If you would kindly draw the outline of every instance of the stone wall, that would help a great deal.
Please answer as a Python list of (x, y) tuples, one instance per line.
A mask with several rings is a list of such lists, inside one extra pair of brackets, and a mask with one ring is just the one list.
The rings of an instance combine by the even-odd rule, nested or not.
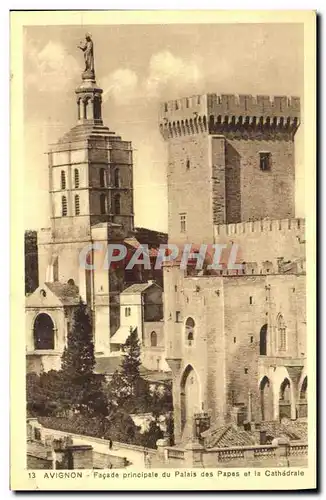
[[(198, 243), (211, 243), (213, 235), (212, 204), (212, 182), (211, 159), (209, 155), (209, 139), (206, 133), (194, 135), (176, 137), (169, 140), (168, 146), (169, 150), (168, 171), (168, 224), (169, 242), (179, 244), (187, 242)], [(186, 231), (181, 233), (180, 214), (186, 215)]]

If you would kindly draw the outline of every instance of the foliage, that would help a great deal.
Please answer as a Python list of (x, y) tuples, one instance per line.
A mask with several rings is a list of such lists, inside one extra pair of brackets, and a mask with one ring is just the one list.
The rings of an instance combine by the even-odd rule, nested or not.
[(157, 417), (163, 414), (166, 414), (173, 411), (172, 387), (171, 383), (167, 383), (163, 386), (156, 387), (152, 392), (151, 397), (151, 410), (154, 416)]
[(150, 404), (149, 383), (140, 377), (140, 343), (138, 338), (137, 329), (130, 328), (130, 333), (124, 346), (124, 356), (121, 364), (121, 368), (114, 373), (111, 381), (108, 387), (108, 398), (110, 402), (110, 414), (114, 414), (117, 409), (123, 410), (127, 413), (143, 412), (147, 412)]
[[(62, 370), (44, 373), (39, 376), (33, 373), (27, 375), (27, 406), (29, 414), (40, 416), (40, 422), (47, 427), (73, 433), (92, 436), (154, 448), (157, 440), (164, 436), (158, 424), (158, 416), (172, 412), (172, 393), (170, 385), (151, 388), (149, 383), (140, 376), (140, 344), (136, 330), (131, 331), (124, 347), (125, 355), (122, 361), (120, 370), (116, 371), (108, 387), (107, 395), (103, 392), (104, 380), (101, 375), (94, 374), (95, 360), (91, 321), (86, 306), (81, 302), (74, 312), (71, 330), (68, 333), (68, 340), (62, 359)], [(142, 434), (130, 416), (130, 414), (152, 413), (154, 420), (147, 431)], [(173, 422), (171, 427), (168, 420), (168, 432), (173, 430)]]
[(28, 414), (33, 416), (36, 415), (51, 415), (60, 412), (62, 409), (59, 399), (59, 395), (62, 382), (62, 373), (52, 370), (51, 371), (38, 375), (35, 373), (28, 373), (26, 379), (27, 409)]
[(35, 231), (29, 230), (25, 232), (24, 244), (25, 248), (24, 250), (25, 252), (25, 294), (32, 293), (38, 286), (38, 257), (37, 236), (37, 232)]
[(157, 440), (162, 438), (164, 437), (164, 433), (163, 432), (158, 425), (156, 421), (152, 421), (149, 426), (149, 429), (143, 433), (140, 437), (140, 442), (138, 443), (145, 447), (150, 448), (156, 448), (156, 444)]
[(118, 411), (111, 420), (94, 417), (90, 418), (85, 415), (79, 414), (74, 415), (70, 418), (62, 417), (40, 417), (39, 419), (40, 423), (46, 427), (62, 431), (67, 432), (112, 440), (131, 444), (141, 444), (141, 435), (138, 428), (134, 423), (130, 416)]
[(62, 358), (62, 387), (60, 399), (65, 402), (69, 401), (70, 409), (75, 410), (92, 415), (100, 415), (105, 416), (107, 413), (107, 401), (104, 393), (102, 387), (104, 379), (101, 375), (94, 374), (95, 363), (94, 346), (92, 332), (92, 326), (87, 307), (81, 300), (79, 305), (74, 312), (73, 316), (71, 329), (68, 333), (67, 345), (64, 350)]

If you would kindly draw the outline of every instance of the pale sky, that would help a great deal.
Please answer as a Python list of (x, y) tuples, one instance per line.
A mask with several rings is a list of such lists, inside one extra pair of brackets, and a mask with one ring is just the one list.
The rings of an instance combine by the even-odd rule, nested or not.
[[(134, 181), (135, 225), (167, 231), (166, 147), (158, 131), (158, 108), (161, 101), (208, 92), (283, 95), (300, 96), (303, 104), (303, 24), (228, 24), (199, 25), (153, 25), (61, 26), (25, 27), (24, 51), (25, 197), (25, 229), (36, 229), (49, 226), (48, 172), (46, 152), (49, 144), (55, 142), (76, 123), (75, 87), (79, 84), (84, 66), (83, 55), (77, 47), (87, 31), (91, 32), (94, 43), (97, 84), (105, 90), (102, 110), (104, 123), (124, 139), (132, 141), (134, 150)], [(304, 216), (303, 127), (302, 124), (296, 136), (297, 216)]]

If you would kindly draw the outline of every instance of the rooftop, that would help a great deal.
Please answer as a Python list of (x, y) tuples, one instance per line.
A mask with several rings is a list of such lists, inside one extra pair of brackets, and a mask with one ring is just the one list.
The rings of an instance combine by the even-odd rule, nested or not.
[(146, 283), (136, 283), (125, 289), (121, 294), (121, 295), (132, 294), (142, 293), (146, 290), (153, 286), (159, 287), (160, 288), (158, 284), (154, 281), (150, 280)]
[(61, 301), (65, 305), (78, 305), (80, 300), (79, 289), (76, 285), (66, 283), (56, 282), (46, 282), (45, 284)]

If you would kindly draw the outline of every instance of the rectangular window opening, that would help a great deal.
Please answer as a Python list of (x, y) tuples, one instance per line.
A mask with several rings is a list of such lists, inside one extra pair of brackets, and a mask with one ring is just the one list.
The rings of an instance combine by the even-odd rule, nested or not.
[(183, 233), (187, 232), (186, 231), (186, 214), (180, 214), (180, 231)]
[(269, 152), (261, 152), (259, 153), (260, 159), (260, 170), (265, 171), (269, 171), (271, 168), (271, 153)]

